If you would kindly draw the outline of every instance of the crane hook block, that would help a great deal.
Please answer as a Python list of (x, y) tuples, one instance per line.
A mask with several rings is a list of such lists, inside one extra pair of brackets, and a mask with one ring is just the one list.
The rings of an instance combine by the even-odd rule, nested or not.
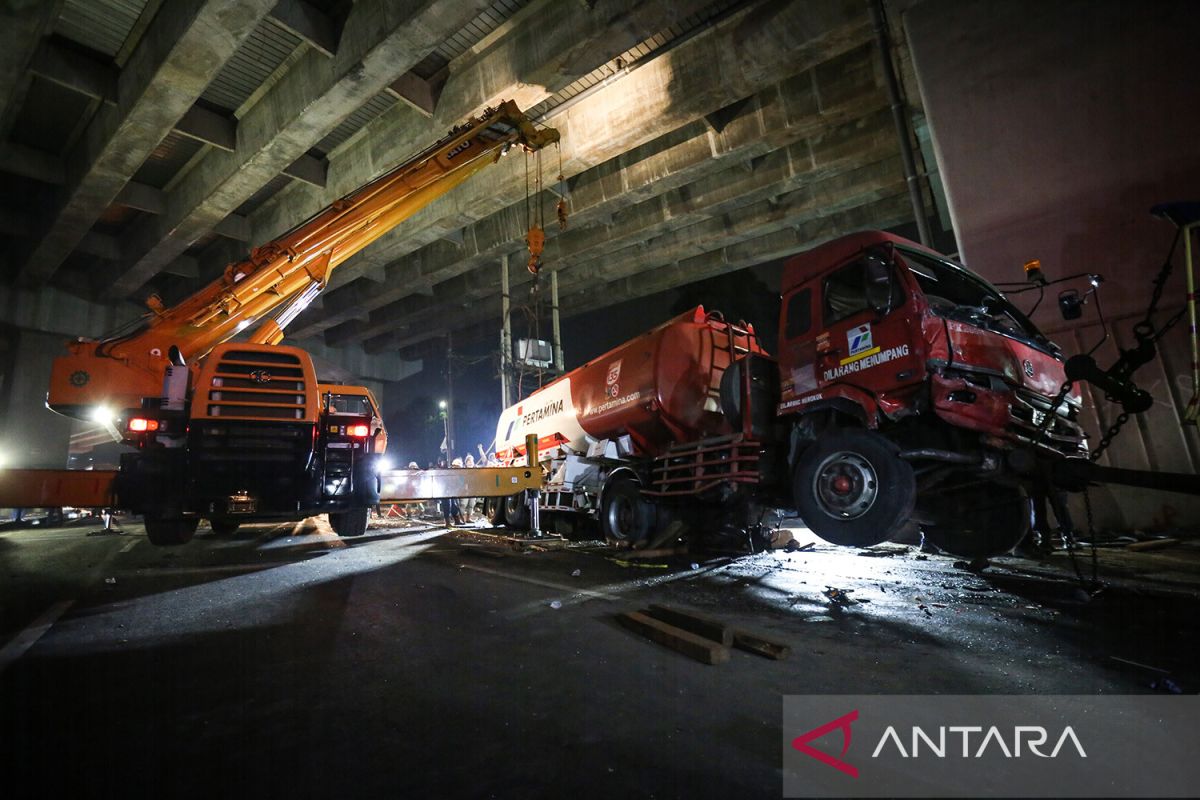
[(529, 272), (536, 275), (540, 268), (540, 258), (544, 249), (545, 239), (545, 233), (541, 227), (535, 225), (530, 227), (526, 237), (526, 241), (530, 254), (528, 265)]

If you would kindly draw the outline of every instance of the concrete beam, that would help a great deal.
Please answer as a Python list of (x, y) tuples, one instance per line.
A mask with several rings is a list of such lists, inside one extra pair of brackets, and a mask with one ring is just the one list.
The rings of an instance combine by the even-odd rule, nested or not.
[(325, 186), (325, 170), (314, 171), (306, 152), (358, 108), (466, 24), (489, 4), (484, 0), (421, 0), (405, 9), (385, 0), (362, 0), (354, 4), (345, 24), (337, 54), (332, 59), (314, 50), (304, 54), (239, 122), (239, 135), (234, 152), (209, 152), (170, 193), (166, 215), (141, 222), (130, 234), (123, 269), (109, 278), (106, 298), (129, 296), (269, 181), (283, 172), (318, 186)]
[[(554, 225), (547, 232), (546, 264), (578, 255), (582, 230), (595, 246), (611, 236), (646, 231), (642, 226), (630, 228), (624, 223), (640, 219), (645, 211), (629, 210), (661, 194), (677, 193), (670, 211), (675, 227), (687, 224), (684, 216), (705, 208), (705, 200), (727, 202), (751, 191), (761, 192), (788, 176), (776, 169), (748, 181), (754, 173), (730, 166), (780, 149), (795, 149), (781, 165), (799, 180), (811, 180), (830, 170), (876, 159), (879, 150), (896, 150), (888, 119), (879, 114), (887, 108), (886, 92), (876, 80), (871, 49), (865, 45), (764, 89), (727, 121), (720, 136), (711, 132), (703, 121), (695, 121), (570, 179), (571, 213), (567, 234), (560, 234)], [(363, 308), (382, 309), (412, 293), (413, 287), (448, 281), (474, 268), (492, 276), (491, 264), (503, 254), (519, 248), (527, 226), (523, 200), (466, 228), (463, 248), (450, 249), (435, 242), (387, 266), (388, 281), (381, 285), (360, 281), (327, 293), (324, 311), (301, 316), (294, 326), (306, 336), (341, 324)], [(687, 188), (699, 181), (709, 181), (708, 187)], [(715, 185), (708, 178), (720, 174)]]
[[(858, 3), (828, 0), (809, 4), (765, 3), (744, 10), (589, 96), (549, 122), (559, 128), (564, 174), (573, 176), (640, 148), (671, 131), (676, 131), (737, 100), (754, 95), (786, 77), (800, 73), (851, 49), (869, 38), (865, 9)], [(436, 202), (340, 269), (333, 282), (343, 284), (327, 294), (326, 316), (355, 307), (376, 308), (406, 294), (404, 284), (426, 281), (427, 275), (398, 272), (384, 287), (371, 284), (348, 288), (346, 282), (367, 264), (392, 262), (436, 238), (435, 229), (446, 217), (479, 219), (494, 208), (497, 200), (516, 203), (525, 196), (524, 164), (517, 160), (494, 167), (485, 180), (470, 184)], [(799, 91), (811, 105), (779, 103), (771, 110), (803, 116), (816, 106), (809, 77)], [(758, 133), (786, 124), (786, 115), (759, 121)], [(705, 137), (702, 157), (708, 161), (722, 146)], [(609, 194), (625, 191), (611, 182), (605, 188)], [(580, 202), (578, 186), (572, 185), (573, 200)]]
[(45, 0), (41, 2), (0, 2), (0, 139), (6, 139), (14, 118), (23, 102), (28, 83), (27, 67), (44, 38), (49, 32), (63, 5), (63, 0)]
[(328, 165), (328, 160), (320, 159), (306, 153), (282, 169), (282, 173), (317, 188), (323, 188), (327, 185)]
[(426, 117), (432, 117), (448, 77), (448, 69), (443, 69), (428, 80), (410, 72), (400, 76), (386, 88), (389, 93)]
[[(889, 228), (912, 221), (906, 191), (873, 202), (800, 223), (796, 226), (769, 233), (709, 251), (677, 263), (664, 264), (657, 269), (573, 290), (560, 296), (560, 313), (568, 318), (778, 259), (809, 249), (844, 234), (867, 228)], [(495, 336), (500, 317), (499, 301), (488, 301), (487, 313), (481, 313), (455, 330), (455, 340), (464, 344)], [(436, 339), (421, 340), (417, 337), (406, 338), (398, 336), (388, 342), (387, 349), (396, 352), (403, 358), (425, 358), (440, 354), (441, 343)], [(667, 313), (661, 318), (647, 321), (647, 328), (664, 321)], [(721, 310), (717, 301), (712, 307)]]
[(212, 228), (214, 233), (239, 242), (249, 242), (251, 237), (251, 230), (247, 217), (235, 214), (231, 214)]
[(178, 121), (174, 127), (176, 132), (203, 143), (210, 144), (223, 150), (231, 152), (235, 149), (237, 138), (237, 121), (199, 105), (193, 105)]
[[(325, 192), (315, 192), (303, 187), (290, 187), (252, 215), (256, 241), (267, 241), (354, 188), (419, 152), (464, 118), (501, 99), (514, 99), (523, 107), (534, 105), (630, 48), (709, 5), (702, 0), (601, 0), (593, 11), (554, 0), (536, 0), (507, 34), (452, 70), (432, 119), (408, 107), (397, 107), (374, 122), (367, 135), (333, 156), (334, 180)], [(479, 209), (448, 208), (439, 201), (418, 216), (425, 222), (409, 221), (387, 238), (392, 242), (405, 240), (407, 230), (420, 231), (425, 243), (439, 237), (433, 228), (459, 227), (519, 198), (523, 191), (523, 174), (519, 157), (511, 157), (467, 187), (460, 187), (452, 194), (461, 195), (468, 190)], [(628, 132), (625, 119), (614, 118), (605, 129), (615, 131), (611, 152), (625, 148)], [(444, 222), (461, 210), (465, 219), (453, 227)], [(659, 101), (669, 80), (659, 72)], [(571, 173), (579, 171), (591, 165), (581, 160)], [(391, 255), (373, 261), (382, 265), (394, 259)], [(500, 185), (505, 192), (493, 192)]]
[(0, 170), (49, 184), (60, 185), (66, 183), (66, 170), (62, 160), (49, 153), (12, 142), (0, 142)]
[(304, 0), (280, 0), (270, 13), (274, 20), (287, 30), (308, 43), (312, 48), (326, 57), (332, 58), (336, 53), (341, 33), (341, 26), (339, 22)]
[[(573, 263), (559, 270), (560, 300), (575, 294), (593, 295), (599, 286), (611, 285), (622, 280), (650, 273), (679, 285), (699, 280), (691, 273), (718, 254), (720, 264), (751, 262), (727, 257), (743, 242), (772, 237), (795, 243), (795, 229), (812, 222), (854, 210), (906, 192), (906, 185), (896, 156), (892, 155), (884, 160), (801, 186), (783, 195), (779, 201), (762, 200), (656, 236), (592, 254), (592, 258)], [(471, 300), (471, 309), (447, 316), (446, 310), (428, 304), (425, 311), (409, 314), (406, 320), (412, 333), (401, 341), (404, 346), (436, 335), (457, 323), (466, 323), (480, 315), (494, 316), (497, 300), (478, 301), (498, 296), (494, 285), (481, 288), (481, 297)], [(368, 351), (394, 346), (392, 335), (380, 333), (365, 342)], [(891, 217), (867, 223), (879, 227), (894, 224)], [(521, 275), (510, 291), (519, 292), (526, 276)]]
[(130, 180), (121, 190), (115, 199), (114, 203), (154, 214), (160, 214), (164, 213), (166, 202), (166, 194), (158, 188)]
[(19, 279), (25, 285), (38, 284), (50, 278), (149, 155), (205, 89), (214, 75), (252, 32), (274, 4), (274, 0), (247, 0), (234, 6), (215, 0), (184, 0), (163, 5), (123, 69), (118, 82), (118, 105), (101, 107), (69, 156), (67, 182), (58, 213), (20, 260)]
[(80, 252), (110, 261), (120, 258), (120, 249), (119, 240), (115, 236), (89, 231), (80, 242), (77, 248)]
[(29, 65), (29, 72), (56, 84), (111, 105), (117, 104), (117, 85), (119, 70), (109, 62), (105, 62), (51, 41), (44, 41), (38, 49)]
[[(888, 160), (897, 153), (886, 108), (868, 117), (763, 156), (760, 168), (750, 174), (736, 163), (719, 172), (624, 209), (614, 216), (612, 223), (573, 228), (548, 242), (544, 262), (563, 276), (577, 275), (580, 269), (613, 270), (626, 263), (640, 264), (644, 255), (623, 249), (661, 241), (664, 236), (677, 230), (700, 243), (706, 222), (722, 236), (730, 237), (736, 221), (752, 217), (761, 225), (787, 225), (789, 213), (796, 213), (801, 198), (818, 194), (828, 200), (831, 208), (842, 201), (836, 194), (842, 192), (862, 198), (865, 182), (877, 187), (900, 178), (900, 168)], [(347, 322), (325, 332), (328, 342), (335, 343), (381, 335), (401, 321), (424, 325), (427, 321), (454, 320), (463, 302), (474, 302), (497, 293), (494, 277), (487, 268), (462, 274), (436, 286), (436, 302), (409, 297), (373, 311), (367, 326)], [(514, 288), (529, 282), (528, 273), (520, 273), (513, 281)], [(881, 165), (866, 171), (863, 165)]]

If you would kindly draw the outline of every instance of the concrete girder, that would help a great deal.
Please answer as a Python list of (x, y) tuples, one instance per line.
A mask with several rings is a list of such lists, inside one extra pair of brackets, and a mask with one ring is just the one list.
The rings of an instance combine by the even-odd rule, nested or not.
[[(759, 169), (747, 173), (737, 163), (705, 178), (619, 211), (611, 224), (571, 229), (548, 242), (544, 263), (565, 276), (588, 264), (617, 262), (624, 248), (653, 241), (675, 230), (696, 230), (696, 224), (752, 206), (762, 209), (764, 217), (776, 220), (794, 207), (793, 196), (799, 190), (830, 185), (836, 176), (895, 155), (897, 147), (890, 133), (890, 115), (883, 108), (868, 117), (839, 127), (819, 138), (805, 140), (765, 155)], [(427, 299), (406, 298), (374, 311), (367, 326), (345, 323), (326, 332), (327, 342), (336, 343), (382, 335), (397, 323), (416, 319), (419, 326), (426, 319), (439, 320), (428, 314), (436, 308), (444, 314), (440, 319), (452, 319), (460, 311), (462, 302), (479, 300), (497, 291), (493, 269), (469, 271), (438, 286), (435, 294), (442, 301), (432, 307)], [(520, 271), (513, 279), (514, 288), (529, 282), (531, 276)], [(879, 175), (878, 180), (889, 180), (901, 175), (898, 168), (894, 175)]]
[[(369, 125), (369, 133), (333, 153), (330, 183), (322, 190), (292, 184), (260, 209), (252, 216), (254, 243), (270, 240), (343, 195), (408, 158), (445, 134), (446, 130), (487, 105), (515, 96), (535, 103), (632, 46), (708, 5), (708, 0), (603, 0), (592, 12), (553, 0), (537, 0), (520, 12), (521, 20), (510, 32), (461, 63), (456, 62), (440, 93), (433, 118), (406, 105), (398, 105)], [(205, 273), (213, 273), (234, 257), (228, 249), (219, 249)], [(343, 33), (342, 53), (347, 50), (350, 33)], [(246, 196), (266, 183), (264, 178)], [(174, 244), (148, 245), (162, 249)], [(120, 291), (135, 291), (123, 284)]]
[[(829, 0), (803, 5), (774, 2), (758, 4), (736, 14), (584, 99), (550, 120), (562, 133), (563, 173), (571, 177), (695, 121), (737, 99), (751, 96), (778, 81), (853, 48), (870, 36), (865, 13), (858, 3)], [(343, 287), (369, 264), (389, 262), (437, 239), (436, 227), (448, 217), (479, 219), (494, 210), (498, 200), (509, 205), (524, 197), (524, 165), (516, 160), (493, 167), (486, 180), (465, 186), (442, 198), (339, 270), (332, 282)], [(344, 304), (332, 299), (344, 290), (331, 291), (325, 307), (335, 313), (347, 311), (364, 300), (379, 305), (397, 298), (377, 296), (382, 286), (362, 284), (347, 293)], [(389, 136), (379, 134), (368, 138), (389, 147)], [(419, 275), (400, 275), (402, 281), (428, 282)], [(313, 201), (301, 205), (305, 214), (320, 206)], [(282, 196), (270, 213), (277, 214), (293, 193), (286, 201)], [(389, 281), (388, 289), (403, 286)], [(283, 228), (283, 219), (271, 228)], [(713, 155), (709, 144), (705, 157)]]
[[(743, 242), (793, 229), (809, 221), (848, 211), (906, 191), (906, 184), (897, 156), (893, 153), (881, 161), (804, 185), (780, 197), (778, 201), (762, 200), (694, 224), (668, 231), (654, 237), (603, 253), (559, 271), (560, 301), (575, 292), (593, 293), (596, 286), (671, 267), (681, 271), (669, 274), (680, 283), (689, 283), (698, 279), (690, 277), (686, 266), (725, 252)], [(470, 310), (457, 309), (457, 314), (436, 306), (412, 315), (407, 321), (410, 333), (400, 341), (405, 345), (440, 335), (455, 323), (474, 318), (476, 314), (494, 316), (495, 301), (486, 304), (475, 302)], [(369, 352), (379, 352), (394, 344), (393, 335), (386, 333), (365, 341), (364, 346)], [(494, 285), (486, 288), (488, 297), (496, 294)], [(520, 283), (515, 280), (510, 292), (518, 292)]]
[(43, 2), (10, 2), (0, 3), (0, 139), (6, 138), (24, 98), (28, 85), (27, 68), (59, 14), (64, 0), (43, 0)]
[[(579, 257), (587, 247), (599, 247), (616, 239), (652, 235), (651, 225), (679, 227), (703, 215), (771, 194), (776, 182), (785, 181), (772, 193), (778, 193), (847, 166), (877, 160), (882, 152), (896, 152), (885, 93), (876, 82), (869, 48), (859, 48), (769, 88), (744, 104), (719, 137), (712, 135), (701, 121), (692, 123), (571, 179), (572, 211), (568, 231), (560, 234), (553, 225), (547, 232), (545, 263), (559, 268)], [(335, 342), (360, 333), (344, 322), (364, 307), (377, 309), (371, 319), (377, 323), (398, 322), (414, 308), (403, 300), (415, 282), (442, 282), (444, 294), (453, 301), (462, 291), (455, 278), (473, 269), (481, 269), (486, 281), (494, 281), (494, 261), (517, 247), (525, 232), (524, 205), (520, 203), (468, 227), (464, 247), (452, 251), (437, 242), (387, 267), (388, 281), (382, 285), (353, 284), (356, 294), (346, 290), (328, 293), (323, 314), (302, 316), (293, 328), (308, 336), (326, 327)], [(750, 157), (765, 159), (754, 172), (736, 165)], [(665, 198), (658, 207), (650, 201), (659, 196)]]
[[(570, 317), (784, 257), (813, 247), (844, 234), (869, 227), (888, 228), (911, 221), (913, 214), (903, 187), (900, 192), (868, 204), (812, 219), (805, 222), (730, 245), (672, 264), (600, 285), (574, 289), (568, 294), (560, 294), (560, 315)], [(488, 301), (488, 314), (479, 314), (475, 323), (455, 329), (455, 340), (463, 344), (495, 336), (499, 323), (500, 312), (499, 301)], [(434, 339), (421, 341), (414, 338), (410, 343), (397, 339), (388, 348), (403, 358), (414, 359), (434, 356), (440, 352), (441, 343)], [(647, 327), (665, 321), (665, 318), (648, 321)]]
[(121, 270), (108, 280), (104, 296), (110, 299), (132, 294), (271, 180), (286, 171), (341, 122), (460, 29), (488, 5), (487, 0), (421, 0), (414, 12), (391, 0), (363, 0), (355, 4), (345, 23), (337, 53), (331, 58), (317, 50), (307, 51), (239, 122), (235, 149), (227, 152), (210, 151), (169, 194), (166, 214), (140, 222), (129, 235)]
[(213, 77), (272, 8), (275, 0), (246, 0), (233, 6), (216, 0), (183, 0), (163, 5), (118, 77), (116, 105), (102, 105), (67, 159), (66, 185), (58, 210), (44, 231), (19, 259), (19, 280), (26, 285), (38, 284), (50, 278), (149, 155), (206, 88)]

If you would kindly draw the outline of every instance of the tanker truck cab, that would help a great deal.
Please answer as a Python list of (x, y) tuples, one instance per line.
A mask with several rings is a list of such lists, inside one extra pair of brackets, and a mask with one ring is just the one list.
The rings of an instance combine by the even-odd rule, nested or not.
[(867, 546), (888, 540), (915, 518), (935, 544), (959, 555), (984, 557), (1011, 550), (1027, 532), (1030, 496), (1048, 459), (1087, 454), (1077, 419), (1081, 401), (1072, 393), (1052, 421), (1045, 415), (1064, 380), (1063, 359), (1058, 350), (1001, 292), (963, 266), (911, 241), (873, 230), (841, 238), (785, 261), (779, 344), (779, 418), (791, 432), (792, 499), (804, 522), (817, 534), (837, 544)]

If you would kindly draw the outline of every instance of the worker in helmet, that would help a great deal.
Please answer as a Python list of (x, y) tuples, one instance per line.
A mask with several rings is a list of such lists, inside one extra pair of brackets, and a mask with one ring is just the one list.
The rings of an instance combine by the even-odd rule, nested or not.
[[(462, 525), (464, 523), (459, 502), (457, 498), (443, 498), (439, 503), (439, 507), (442, 512), (445, 526), (449, 527), (453, 524)], [(454, 458), (450, 465), (450, 468), (463, 468), (463, 461), (459, 458)]]

